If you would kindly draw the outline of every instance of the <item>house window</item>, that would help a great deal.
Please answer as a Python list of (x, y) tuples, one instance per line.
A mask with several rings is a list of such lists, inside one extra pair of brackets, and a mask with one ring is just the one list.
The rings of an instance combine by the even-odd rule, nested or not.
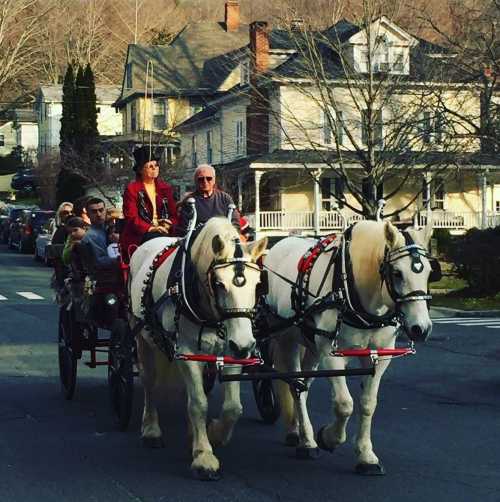
[(6, 146), (5, 145), (5, 136), (2, 134), (0, 134), (0, 147)]
[(404, 54), (402, 50), (396, 50), (398, 51), (394, 51), (393, 61), (394, 60), (392, 67), (393, 71), (398, 72), (403, 72), (404, 70)]
[(132, 63), (128, 63), (126, 66), (126, 87), (127, 89), (131, 89), (133, 87), (132, 70)]
[(382, 34), (382, 36), (377, 37), (375, 41), (374, 54), (373, 58), (375, 62), (374, 66), (374, 70), (381, 72), (386, 72), (391, 70), (389, 58), (389, 42), (386, 36)]
[(191, 148), (192, 164), (193, 168), (196, 168), (197, 166), (197, 145), (196, 136), (194, 135), (193, 134), (191, 144)]
[(342, 200), (344, 199), (344, 184), (342, 179), (338, 177), (332, 178), (326, 177), (321, 179), (321, 191), (322, 209), (326, 211), (331, 211), (337, 206), (340, 210), (343, 206)]
[(383, 146), (383, 129), (382, 110), (372, 110), (372, 120), (370, 121), (368, 110), (362, 110), (362, 140), (363, 144), (368, 145), (370, 125), (373, 130), (373, 135), (374, 145), (379, 146)]
[(131, 131), (136, 131), (137, 129), (137, 111), (136, 104), (137, 103), (133, 102), (131, 104)]
[(206, 136), (207, 157), (207, 161), (210, 165), (211, 164), (213, 160), (212, 140), (212, 131), (207, 131)]
[(429, 111), (426, 111), (422, 113), (419, 126), (423, 144), (428, 144), (433, 143), (438, 144), (442, 144), (443, 140), (444, 124), (444, 117), (442, 113), (433, 113)]
[(442, 178), (437, 177), (431, 180), (430, 187), (424, 178), (423, 180), (422, 195), (422, 199), (423, 207), (426, 208), (429, 202), (428, 196), (431, 196), (431, 209), (436, 210), (434, 209), (442, 210), (444, 209), (445, 201), (445, 195), (444, 182)]
[[(330, 110), (329, 115), (325, 110), (323, 113), (323, 126), (324, 144), (329, 145), (334, 144), (334, 132), (336, 133), (336, 141), (338, 145), (343, 145), (344, 126), (343, 119), (343, 111), (338, 111)], [(332, 125), (333, 125), (334, 131), (332, 131)], [(331, 120), (333, 120), (333, 124), (331, 124)]]
[(164, 99), (153, 99), (153, 130), (163, 130), (166, 128), (167, 110), (167, 101)]
[(243, 121), (237, 121), (236, 124), (236, 154), (239, 155), (243, 155), (244, 151), (244, 138)]
[(495, 203), (495, 211), (496, 213), (500, 213), (500, 200), (496, 200)]
[(245, 85), (249, 84), (250, 80), (250, 62), (247, 60), (240, 63), (240, 83), (241, 85)]

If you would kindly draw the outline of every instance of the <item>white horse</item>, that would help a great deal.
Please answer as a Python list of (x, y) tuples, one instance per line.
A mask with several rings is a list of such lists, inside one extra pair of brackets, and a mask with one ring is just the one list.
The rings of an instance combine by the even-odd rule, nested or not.
[[(412, 340), (424, 340), (432, 329), (427, 303), (428, 280), (432, 269), (426, 251), (432, 232), (432, 228), (406, 230), (406, 237), (389, 222), (362, 221), (353, 226), (351, 242), (348, 246), (352, 267), (351, 295), (356, 289), (362, 308), (365, 312), (364, 318), (373, 321), (397, 310), (401, 326)], [(306, 406), (307, 390), (301, 393), (291, 392), (289, 386), (278, 381), (278, 390), (287, 434), (286, 443), (297, 447), (298, 458), (313, 458), (319, 451), (317, 447), (331, 451), (346, 441), (346, 425), (353, 411), (353, 402), (344, 377), (330, 377), (335, 421), (319, 430), (316, 441)], [(313, 309), (305, 322), (309, 331), (315, 332), (313, 343), (306, 342), (300, 324), (277, 334), (272, 354), (276, 368), (282, 371), (316, 370), (320, 362), (325, 369), (345, 369), (349, 361), (345, 358), (332, 356), (332, 336), (335, 331), (339, 309), (325, 302), (325, 308)], [(292, 285), (297, 279), (297, 265), (302, 256), (315, 244), (316, 240), (291, 237), (281, 241), (272, 248), (265, 259), (264, 265), (269, 271), (269, 292), (266, 303), (280, 318), (292, 318), (295, 314), (292, 297)], [(380, 358), (373, 377), (364, 377), (360, 406), (360, 423), (356, 443), (358, 462), (356, 472), (363, 474), (383, 474), (384, 470), (373, 450), (371, 438), (371, 427), (380, 381), (390, 362), (390, 358)], [(394, 348), (397, 332), (395, 325), (368, 329), (359, 329), (343, 323), (336, 341), (339, 348)], [(335, 247), (330, 245), (319, 256), (312, 269), (308, 287), (309, 294), (304, 295), (305, 311), (321, 297), (328, 298), (331, 293), (335, 267), (330, 264)], [(372, 363), (368, 358), (358, 358), (364, 367)], [(308, 387), (312, 381), (305, 381)]]
[[(186, 288), (195, 288), (196, 302), (191, 313), (185, 304), (176, 312), (175, 302), (170, 299), (155, 306), (155, 317), (166, 332), (177, 333), (177, 353), (190, 354), (197, 353), (223, 355), (229, 350), (234, 357), (247, 357), (254, 350), (255, 344), (251, 319), (256, 302), (256, 288), (260, 280), (260, 269), (255, 263), (265, 250), (268, 241), (264, 239), (247, 246), (241, 243), (237, 232), (226, 218), (211, 218), (194, 239), (190, 252), (190, 257), (194, 266), (194, 274)], [(203, 387), (203, 363), (181, 361), (171, 362), (157, 344), (159, 334), (143, 328), (137, 338), (139, 368), (145, 395), (141, 434), (144, 445), (151, 447), (163, 447), (162, 434), (158, 421), (158, 413), (153, 401), (153, 390), (167, 384), (159, 378), (173, 373), (164, 371), (167, 366), (177, 366), (184, 381), (187, 393), (189, 428), (192, 439), (192, 460), (191, 468), (197, 477), (210, 480), (218, 479), (220, 475), (220, 465), (211, 447), (229, 442), (234, 426), (242, 412), (238, 381), (224, 384), (224, 401), (220, 418), (211, 422), (207, 429), (207, 399)], [(149, 309), (165, 294), (175, 255), (183, 251), (177, 250), (164, 261), (151, 276), (151, 267), (155, 257), (173, 241), (168, 238), (157, 238), (146, 242), (136, 250), (132, 257), (130, 266), (131, 278), (130, 289), (133, 325), (144, 319), (144, 308)], [(151, 280), (151, 303), (144, 305), (144, 284)], [(206, 324), (197, 322), (196, 316), (205, 321), (213, 321)], [(242, 371), (234, 367), (232, 371)]]

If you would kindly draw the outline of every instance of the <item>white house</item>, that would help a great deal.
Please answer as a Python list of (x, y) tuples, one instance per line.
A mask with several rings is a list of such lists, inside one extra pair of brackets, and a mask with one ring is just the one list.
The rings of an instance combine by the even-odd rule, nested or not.
[(16, 132), (14, 129), (12, 120), (10, 120), (0, 125), (0, 156), (4, 157), (10, 154), (15, 147), (17, 146), (16, 141)]
[[(35, 104), (35, 110), (37, 114), (38, 122), (38, 155), (41, 156), (52, 153), (58, 153), (60, 140), (60, 123), (62, 115), (62, 85), (43, 85), (39, 88)], [(116, 86), (98, 86), (96, 88), (96, 100), (98, 116), (98, 131), (101, 136), (113, 136), (122, 134), (122, 115), (112, 106), (120, 94), (120, 87)]]
[(37, 115), (34, 111), (26, 109), (17, 109), (12, 113), (13, 119), (13, 125), (16, 135), (16, 146), (22, 147), (24, 153), (31, 161), (36, 162), (37, 156), (39, 138), (38, 131)]

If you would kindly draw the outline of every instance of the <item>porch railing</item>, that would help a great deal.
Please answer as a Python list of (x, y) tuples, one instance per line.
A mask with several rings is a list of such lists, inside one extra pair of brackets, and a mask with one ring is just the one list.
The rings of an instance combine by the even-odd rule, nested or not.
[[(285, 211), (263, 211), (259, 213), (260, 231), (267, 231), (289, 232), (295, 230), (304, 231), (314, 231), (314, 211), (291, 212)], [(444, 228), (452, 230), (466, 230), (473, 227), (482, 228), (482, 212), (457, 212), (435, 211), (432, 214), (432, 223), (434, 228)], [(345, 212), (321, 211), (319, 217), (319, 223), (320, 231), (331, 230), (341, 230), (353, 222), (363, 219), (359, 214)], [(500, 213), (488, 213), (486, 220), (486, 226), (493, 227), (500, 225)], [(421, 212), (417, 222), (424, 227), (427, 223), (427, 213)], [(247, 215), (250, 225), (255, 228), (255, 214)]]

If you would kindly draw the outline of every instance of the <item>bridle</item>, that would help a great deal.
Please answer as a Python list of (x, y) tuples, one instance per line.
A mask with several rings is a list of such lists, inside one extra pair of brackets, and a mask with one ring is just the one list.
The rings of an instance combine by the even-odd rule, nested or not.
[(207, 283), (221, 321), (233, 318), (247, 318), (252, 320), (256, 314), (256, 308), (254, 304), (252, 307), (226, 307), (221, 300), (220, 290), (222, 285), (216, 280), (215, 271), (230, 267), (234, 267), (234, 275), (231, 283), (238, 288), (245, 286), (247, 281), (245, 275), (245, 269), (252, 269), (262, 274), (261, 268), (249, 258), (244, 257), (243, 249), (239, 238), (235, 238), (233, 241), (235, 245), (234, 257), (230, 258), (213, 260), (207, 271)]
[(429, 301), (433, 298), (427, 291), (419, 290), (414, 290), (404, 295), (398, 292), (394, 284), (394, 268), (393, 264), (397, 261), (408, 256), (411, 258), (411, 268), (412, 272), (419, 274), (423, 272), (425, 268), (421, 258), (425, 258), (429, 261), (432, 270), (431, 275), (437, 273), (436, 266), (437, 260), (431, 257), (425, 248), (415, 243), (415, 242), (408, 232), (402, 232), (405, 239), (405, 245), (396, 249), (391, 251), (386, 246), (383, 261), (380, 266), (381, 286), (385, 282), (388, 292), (396, 307), (396, 312), (399, 313), (402, 304), (417, 301)]

